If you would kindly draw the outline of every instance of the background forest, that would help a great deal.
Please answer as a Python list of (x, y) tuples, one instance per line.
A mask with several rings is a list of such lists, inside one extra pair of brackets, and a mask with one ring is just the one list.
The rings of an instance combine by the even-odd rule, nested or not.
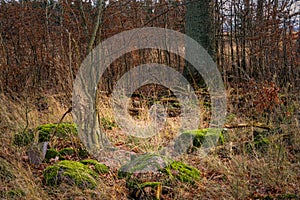
[[(0, 199), (185, 199), (299, 199), (300, 189), (300, 105), (299, 101), (300, 81), (300, 2), (295, 0), (192, 0), (188, 1), (146, 0), (89, 0), (38, 1), (28, 0), (12, 1), (0, 0), (0, 171)], [(225, 125), (224, 141), (205, 158), (199, 158), (193, 153), (188, 153), (177, 159), (199, 172), (198, 179), (191, 175), (192, 181), (184, 181), (166, 177), (151, 176), (142, 178), (120, 178), (117, 170), (109, 169), (106, 173), (98, 170), (95, 187), (83, 186), (71, 175), (50, 185), (46, 170), (62, 161), (77, 162), (95, 157), (87, 153), (75, 133), (66, 139), (56, 135), (59, 131), (73, 134), (72, 116), (67, 110), (71, 107), (73, 84), (81, 64), (91, 50), (107, 38), (124, 31), (143, 27), (159, 27), (175, 30), (188, 35), (201, 44), (213, 58), (218, 67), (225, 85), (227, 98), (227, 115)], [(201, 78), (185, 60), (177, 55), (157, 49), (143, 49), (128, 53), (113, 62), (105, 72), (99, 84), (97, 101), (100, 112), (100, 124), (115, 145), (137, 154), (143, 154), (165, 145), (172, 139), (180, 112), (172, 95), (167, 95), (166, 89), (156, 85), (150, 85), (140, 88), (132, 98), (131, 115), (140, 121), (149, 106), (149, 101), (161, 101), (169, 105), (167, 126), (163, 131), (163, 139), (154, 137), (147, 140), (141, 140), (125, 135), (115, 121), (109, 99), (115, 83), (128, 71), (141, 64), (154, 62), (168, 65), (186, 76), (194, 86), (203, 109), (200, 128), (208, 128), (211, 107), (208, 92)], [(31, 154), (34, 144), (48, 141), (46, 148), (41, 150), (43, 159), (35, 162)], [(167, 174), (176, 178), (182, 171), (173, 166)], [(88, 163), (89, 168), (95, 170), (100, 163)], [(46, 132), (46, 138), (43, 142), (41, 137)], [(56, 151), (51, 156), (49, 149)], [(75, 150), (66, 154), (66, 149)]]

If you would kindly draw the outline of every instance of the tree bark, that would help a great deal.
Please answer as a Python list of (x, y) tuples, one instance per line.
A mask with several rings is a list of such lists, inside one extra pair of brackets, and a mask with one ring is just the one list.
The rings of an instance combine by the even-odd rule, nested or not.
[[(187, 35), (197, 41), (211, 56), (213, 58), (215, 57), (214, 46), (214, 39), (213, 16), (213, 12), (212, 8), (213, 0), (195, 0), (193, 1), (188, 1), (187, 3), (186, 20), (185, 18), (186, 23), (185, 25), (186, 35)], [(204, 86), (204, 82), (201, 76), (193, 66), (186, 62), (183, 74), (192, 85), (196, 88)], [(191, 54), (195, 52), (190, 52), (188, 47), (186, 47), (186, 54)]]

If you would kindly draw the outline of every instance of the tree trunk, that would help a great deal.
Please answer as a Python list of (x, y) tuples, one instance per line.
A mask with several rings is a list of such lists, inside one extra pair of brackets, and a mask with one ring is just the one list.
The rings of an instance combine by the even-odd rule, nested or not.
[[(213, 0), (195, 0), (193, 1), (188, 1), (187, 3), (186, 20), (185, 18), (186, 23), (185, 25), (186, 35), (187, 35), (195, 40), (214, 58), (214, 41), (213, 18), (213, 12), (212, 8)], [(195, 89), (198, 87), (203, 87), (204, 83), (203, 79), (197, 71), (193, 66), (186, 62), (183, 74), (187, 79), (194, 87)], [(187, 46), (186, 48), (186, 54), (192, 54), (195, 52), (191, 52)]]

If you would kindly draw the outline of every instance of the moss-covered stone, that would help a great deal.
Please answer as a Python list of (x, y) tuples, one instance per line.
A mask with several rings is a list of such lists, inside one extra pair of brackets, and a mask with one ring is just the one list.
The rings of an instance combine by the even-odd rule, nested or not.
[(0, 182), (5, 183), (7, 183), (15, 179), (17, 177), (14, 174), (13, 170), (13, 166), (4, 159), (0, 157)]
[(169, 162), (169, 160), (155, 154), (143, 154), (145, 155), (141, 155), (135, 158), (131, 161), (125, 165), (124, 165), (120, 168), (118, 172), (118, 176), (121, 178), (127, 177), (128, 178), (133, 174), (140, 174), (150, 172), (157, 172), (167, 166)]
[(91, 159), (88, 159), (80, 161), (82, 163), (86, 165), (93, 165), (95, 167), (95, 171), (100, 174), (104, 173), (108, 173), (109, 172), (109, 168), (106, 165), (102, 164), (95, 160)]
[(34, 133), (38, 134), (38, 142), (43, 142), (50, 141), (50, 138), (54, 135), (60, 138), (66, 139), (70, 136), (78, 136), (76, 124), (72, 123), (62, 123), (60, 124), (47, 124), (41, 125), (35, 128), (36, 129), (31, 129), (15, 134), (13, 141), (14, 144), (18, 146), (26, 146), (34, 142)]
[(63, 123), (59, 124), (47, 124), (41, 125), (37, 127), (37, 130), (39, 134), (39, 142), (49, 141), (52, 134), (56, 134), (54, 135), (61, 138), (66, 138), (71, 135), (77, 135), (77, 128), (76, 124), (72, 123)]
[(73, 161), (69, 161), (65, 160), (57, 163), (52, 166), (47, 167), (44, 172), (44, 180), (46, 184), (47, 185), (54, 186), (58, 185), (62, 182), (66, 182), (68, 184), (72, 185), (76, 185), (80, 188), (84, 189), (87, 188), (94, 189), (97, 185), (98, 174), (87, 166), (79, 162)]
[(205, 129), (199, 129), (186, 131), (181, 134), (175, 141), (175, 145), (174, 146), (176, 153), (186, 153), (195, 148), (199, 148), (204, 142), (213, 146), (217, 144), (221, 145), (224, 144), (224, 137), (223, 132), (222, 134), (223, 129), (209, 128)]
[(57, 156), (61, 158), (62, 158), (61, 154), (55, 149), (53, 148), (49, 148), (51, 149), (48, 149), (45, 156), (45, 160), (48, 161), (52, 158), (55, 158)]
[(162, 170), (162, 171), (172, 178), (176, 177), (175, 178), (182, 182), (185, 182), (194, 183), (195, 181), (200, 179), (200, 174), (199, 170), (182, 162), (177, 161), (173, 161), (173, 162)]
[(188, 131), (183, 133), (184, 134), (189, 134), (193, 136), (194, 137), (193, 142), (193, 146), (197, 147), (199, 148), (203, 143), (205, 139), (210, 139), (210, 137), (215, 140), (218, 141), (218, 144), (224, 144), (224, 137), (222, 133), (222, 129), (213, 129), (209, 128), (211, 129), (200, 129)]
[[(180, 181), (185, 182), (193, 183), (200, 178), (200, 171), (193, 167), (178, 161), (174, 161), (154, 154), (145, 154), (134, 159), (126, 165), (122, 166), (118, 172), (118, 178), (127, 178), (129, 185), (136, 185), (141, 179), (137, 178), (139, 174), (146, 174), (150, 172), (153, 173), (161, 173), (165, 175), (164, 178), (169, 180), (172, 179), (176, 179)], [(134, 174), (136, 176), (131, 176)]]
[(73, 155), (75, 152), (76, 151), (72, 148), (68, 148), (70, 147), (62, 149), (59, 151), (60, 156), (61, 155), (64, 156), (69, 155)]

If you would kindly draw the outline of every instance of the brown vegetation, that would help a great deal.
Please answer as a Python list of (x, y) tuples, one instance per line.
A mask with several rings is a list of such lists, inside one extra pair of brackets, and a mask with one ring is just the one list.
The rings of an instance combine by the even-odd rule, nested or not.
[[(215, 59), (226, 87), (228, 101), (227, 110), (225, 143), (213, 150), (209, 156), (201, 158), (192, 153), (182, 155), (179, 159), (198, 169), (201, 173), (200, 179), (193, 184), (176, 181), (162, 186), (154, 196), (143, 194), (142, 198), (183, 199), (300, 199), (300, 138), (300, 105), (299, 28), (295, 29), (288, 9), (292, 1), (263, 1), (264, 7), (251, 1), (214, 1), (215, 31)], [(132, 192), (125, 180), (117, 177), (117, 172), (112, 170), (107, 174), (99, 176), (101, 181), (94, 190), (80, 188), (66, 184), (55, 187), (46, 186), (43, 181), (43, 172), (45, 168), (57, 161), (45, 162), (38, 165), (31, 165), (26, 157), (26, 147), (15, 146), (12, 141), (15, 134), (46, 123), (57, 123), (71, 106), (72, 85), (82, 61), (88, 53), (91, 42), (94, 47), (102, 41), (122, 31), (146, 26), (166, 28), (184, 32), (185, 8), (185, 1), (130, 1), (126, 0), (112, 1), (104, 6), (100, 27), (96, 26), (95, 20), (98, 14), (97, 7), (88, 2), (67, 0), (63, 1), (0, 1), (0, 176), (0, 199), (128, 199)], [(155, 49), (145, 49), (128, 53), (115, 61), (105, 73), (99, 84), (98, 94), (100, 113), (102, 125), (113, 144), (123, 149), (137, 153), (153, 152), (172, 141), (178, 125), (178, 108), (170, 110), (166, 125), (161, 134), (152, 138), (140, 140), (127, 135), (116, 125), (109, 99), (114, 84), (125, 72), (143, 63), (156, 62), (170, 65), (181, 73), (185, 62), (179, 56)], [(173, 96), (163, 95), (156, 97), (155, 85), (140, 90), (139, 107), (132, 105), (131, 114), (140, 120), (147, 115), (149, 107), (147, 100), (156, 98), (167, 104), (174, 104)], [(209, 96), (204, 88), (198, 91), (201, 108), (201, 128), (207, 127), (210, 116), (210, 105)], [(73, 141), (65, 143), (59, 140), (54, 144), (63, 143), (56, 147), (60, 149), (66, 146), (77, 148)], [(72, 116), (68, 114), (62, 120), (72, 122)], [(66, 158), (72, 160), (81, 160), (77, 155)], [(95, 28), (97, 33), (95, 38), (91, 41)]]

